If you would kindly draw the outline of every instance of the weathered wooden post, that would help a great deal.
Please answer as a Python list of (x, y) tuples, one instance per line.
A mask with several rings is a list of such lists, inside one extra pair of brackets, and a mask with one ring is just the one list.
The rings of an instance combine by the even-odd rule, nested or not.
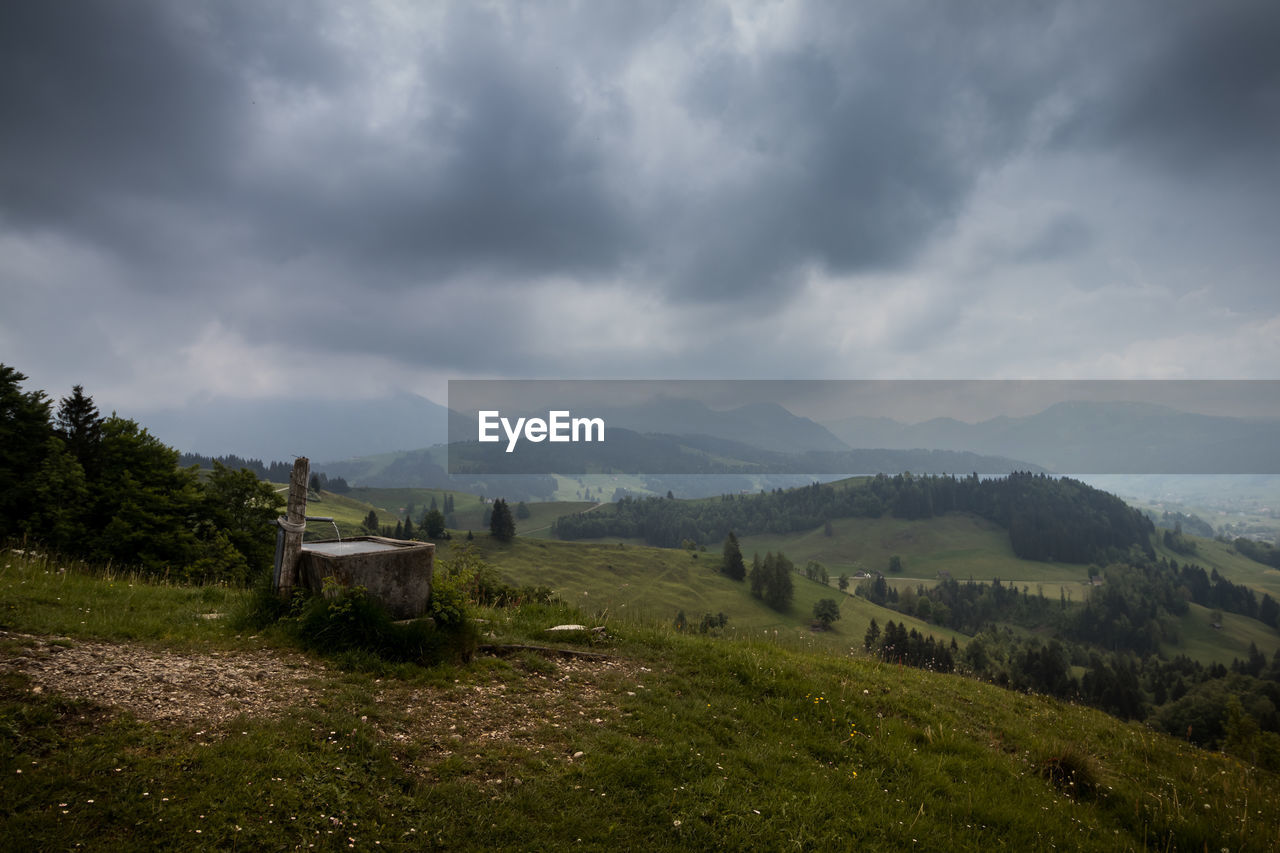
[(276, 590), (282, 598), (290, 598), (298, 576), (298, 568), (306, 522), (306, 510), (309, 467), (309, 458), (299, 456), (295, 461), (290, 478), (286, 517), (276, 520), (282, 534), (278, 538), (279, 556), (276, 575)]

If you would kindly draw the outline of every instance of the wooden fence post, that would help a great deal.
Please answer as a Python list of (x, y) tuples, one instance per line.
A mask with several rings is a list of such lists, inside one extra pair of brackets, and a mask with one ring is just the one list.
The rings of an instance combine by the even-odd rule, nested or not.
[(283, 543), (277, 589), (282, 598), (289, 598), (297, 581), (297, 566), (300, 556), (305, 525), (309, 467), (309, 458), (299, 456), (295, 461), (290, 478), (286, 517), (277, 521), (283, 532)]

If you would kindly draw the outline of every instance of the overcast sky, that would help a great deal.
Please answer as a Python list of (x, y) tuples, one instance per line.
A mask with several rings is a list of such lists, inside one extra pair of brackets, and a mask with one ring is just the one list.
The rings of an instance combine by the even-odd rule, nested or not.
[(447, 378), (1277, 378), (1280, 346), (1280, 3), (1268, 2), (493, 3), (11, 1), (0, 5), (0, 357), (56, 398), (81, 382), (102, 406), (128, 414), (205, 398), (422, 392), (443, 403)]

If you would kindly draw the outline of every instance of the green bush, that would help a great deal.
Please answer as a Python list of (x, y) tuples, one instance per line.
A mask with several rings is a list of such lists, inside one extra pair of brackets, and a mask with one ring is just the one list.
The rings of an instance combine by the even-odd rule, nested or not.
[(459, 606), (457, 588), (445, 584), (443, 608), (433, 597), (431, 618), (394, 622), (383, 606), (362, 587), (345, 587), (327, 577), (322, 595), (311, 595), (298, 588), (290, 600), (284, 601), (273, 591), (268, 578), (257, 586), (241, 612), (236, 615), (235, 624), (258, 631), (274, 624), (301, 647), (328, 656), (338, 656), (351, 663), (368, 657), (369, 661), (406, 662), (429, 666), (449, 661), (470, 660), (478, 643), (478, 630), (466, 616), (465, 596)]

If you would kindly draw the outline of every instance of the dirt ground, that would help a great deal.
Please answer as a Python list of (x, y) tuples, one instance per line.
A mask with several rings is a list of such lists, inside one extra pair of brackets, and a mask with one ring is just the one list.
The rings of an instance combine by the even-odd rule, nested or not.
[(300, 655), (277, 652), (233, 652), (179, 653), (129, 644), (71, 640), (0, 632), (0, 639), (20, 642), (18, 652), (0, 655), (0, 670), (21, 672), (31, 678), (33, 691), (59, 694), (125, 710), (142, 719), (217, 722), (243, 713), (254, 716), (275, 716), (285, 707), (306, 702), (326, 675), (326, 667)]
[[(55, 694), (84, 700), (149, 721), (207, 728), (211, 737), (219, 724), (242, 715), (258, 718), (279, 718), (293, 708), (323, 702), (327, 691), (336, 690), (345, 675), (301, 654), (278, 650), (179, 652), (126, 643), (111, 643), (0, 632), (0, 670), (25, 674), (33, 694)], [(513, 667), (474, 682), (429, 687), (387, 679), (374, 680), (370, 723), (391, 748), (412, 764), (430, 764), (442, 756), (485, 743), (503, 742), (523, 751), (562, 750), (566, 761), (575, 759), (569, 729), (582, 724), (602, 725), (617, 718), (619, 698), (643, 689), (647, 668), (627, 660), (525, 657), (513, 659)]]

